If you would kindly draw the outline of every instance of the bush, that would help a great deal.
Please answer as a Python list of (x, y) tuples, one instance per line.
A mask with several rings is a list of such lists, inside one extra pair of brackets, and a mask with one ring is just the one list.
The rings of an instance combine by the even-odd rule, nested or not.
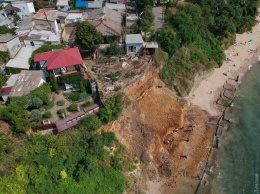
[(43, 115), (44, 118), (50, 118), (51, 116), (51, 112), (50, 111), (46, 111)]
[(40, 98), (34, 97), (30, 100), (29, 105), (30, 107), (34, 108), (38, 108), (43, 105), (43, 102)]
[(42, 115), (40, 111), (36, 109), (35, 109), (31, 111), (31, 115), (30, 116), (33, 121), (38, 122), (41, 118), (42, 120)]
[(78, 92), (73, 92), (67, 97), (71, 100), (74, 101), (78, 101), (80, 98), (80, 96)]
[(63, 101), (65, 100), (60, 100), (56, 102), (57, 106), (63, 106), (65, 102)]
[(82, 101), (88, 97), (88, 94), (85, 92), (83, 92), (79, 94), (80, 100)]
[(87, 129), (91, 131), (94, 131), (98, 129), (102, 126), (102, 123), (97, 116), (93, 115), (90, 115), (84, 118), (80, 121), (80, 126)]
[(78, 106), (78, 105), (74, 103), (73, 103), (69, 106), (69, 110), (73, 112), (77, 111), (78, 109), (77, 110)]
[(61, 114), (64, 113), (65, 114), (66, 113), (65, 109), (59, 109), (57, 112), (57, 114)]

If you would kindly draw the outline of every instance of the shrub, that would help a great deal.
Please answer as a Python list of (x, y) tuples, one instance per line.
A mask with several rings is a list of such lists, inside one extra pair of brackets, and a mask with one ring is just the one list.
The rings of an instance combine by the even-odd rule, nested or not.
[(86, 90), (86, 89), (82, 80), (80, 83), (80, 90), (82, 93), (87, 91)]
[(80, 98), (80, 96), (78, 92), (72, 92), (69, 96), (68, 98), (73, 101), (78, 101)]
[(57, 103), (57, 106), (63, 106), (65, 102), (63, 101), (65, 100), (61, 100), (57, 101), (56, 105)]
[(94, 131), (98, 129), (102, 126), (102, 123), (97, 116), (93, 115), (90, 115), (84, 118), (80, 121), (80, 126), (87, 129), (91, 131)]
[(51, 112), (50, 111), (46, 111), (43, 115), (44, 118), (50, 118), (51, 116)]
[(87, 100), (86, 101), (84, 104), (86, 107), (89, 106), (93, 105), (94, 103), (94, 102)]
[(74, 103), (73, 103), (69, 106), (69, 110), (74, 112), (75, 111), (79, 110), (77, 109), (78, 107), (78, 105)]
[(40, 111), (36, 109), (35, 109), (31, 111), (31, 115), (30, 116), (33, 121), (38, 122), (41, 118), (42, 120), (42, 115)]
[(79, 94), (80, 99), (81, 101), (87, 98), (88, 96), (89, 95), (85, 92), (83, 92)]
[(59, 109), (57, 112), (57, 114), (61, 114), (64, 113), (65, 114), (66, 113), (65, 109)]
[(43, 102), (40, 98), (34, 97), (30, 100), (29, 105), (29, 106), (34, 108), (38, 108), (43, 105)]

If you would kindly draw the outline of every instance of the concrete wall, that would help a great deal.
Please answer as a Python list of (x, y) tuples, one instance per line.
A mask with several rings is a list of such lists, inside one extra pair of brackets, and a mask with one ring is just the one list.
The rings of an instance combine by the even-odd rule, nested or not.
[[(126, 44), (126, 49), (127, 53), (133, 53), (140, 54), (143, 48), (143, 44)], [(136, 47), (136, 52), (132, 52), (129, 50), (129, 46), (133, 46)]]
[(35, 40), (24, 40), (25, 47), (32, 47), (31, 42), (35, 43), (34, 44), (34, 47), (37, 47), (35, 48), (39, 47), (45, 43), (45, 41)]
[(7, 48), (11, 58), (14, 58), (17, 53), (18, 53), (21, 48), (21, 44), (19, 38), (17, 38), (19, 37), (15, 38), (12, 40), (6, 43)]

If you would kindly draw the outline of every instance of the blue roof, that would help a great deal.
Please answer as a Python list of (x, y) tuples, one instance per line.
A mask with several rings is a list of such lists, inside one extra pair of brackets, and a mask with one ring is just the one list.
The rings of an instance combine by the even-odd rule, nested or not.
[(88, 7), (88, 2), (85, 0), (77, 0), (76, 3), (76, 7)]

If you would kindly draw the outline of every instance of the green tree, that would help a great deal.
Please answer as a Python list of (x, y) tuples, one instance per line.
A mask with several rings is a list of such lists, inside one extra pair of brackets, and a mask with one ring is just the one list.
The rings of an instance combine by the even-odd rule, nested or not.
[(62, 81), (63, 81), (68, 84), (72, 85), (74, 88), (78, 88), (80, 87), (80, 83), (84, 81), (84, 78), (82, 73), (81, 72), (77, 72), (75, 73), (64, 75), (61, 76)]
[(143, 14), (141, 17), (140, 22), (140, 26), (142, 30), (142, 31), (147, 32), (150, 30), (153, 25), (154, 17), (153, 10), (152, 12), (152, 7), (148, 7), (144, 9)]
[(144, 8), (149, 7), (153, 7), (153, 6), (155, 2), (154, 0), (135, 0), (136, 6), (139, 11), (145, 10), (144, 9)]
[(86, 92), (86, 89), (84, 85), (83, 81), (80, 81), (80, 92)]
[(156, 39), (163, 50), (167, 52), (170, 55), (174, 54), (177, 49), (180, 45), (181, 44), (181, 40), (179, 39), (175, 30), (169, 26), (167, 26), (161, 29), (162, 30), (157, 31), (156, 35)]
[(104, 54), (107, 55), (117, 55), (122, 53), (122, 49), (121, 48), (118, 44), (119, 43), (114, 42), (112, 43), (111, 43), (109, 47), (104, 50)]
[(34, 97), (30, 100), (29, 105), (30, 107), (34, 108), (38, 108), (43, 105), (43, 102), (40, 98)]
[(7, 26), (3, 25), (4, 26), (0, 26), (0, 35), (5, 34), (9, 34), (7, 33), (11, 34), (15, 34), (14, 33), (16, 29), (14, 28), (8, 28)]
[(98, 129), (102, 126), (102, 123), (97, 116), (93, 115), (89, 115), (91, 116), (88, 116), (84, 118), (80, 121), (80, 126), (85, 128), (89, 130), (90, 131), (94, 131)]
[(34, 120), (32, 121), (38, 122), (41, 118), (42, 120), (42, 115), (40, 111), (36, 109), (35, 109), (31, 111), (31, 115), (29, 116)]
[(20, 21), (20, 17), (16, 12), (13, 16), (13, 22), (16, 23), (19, 19)]
[(5, 51), (0, 51), (0, 62), (2, 60), (4, 62), (8, 62), (10, 58), (9, 53)]
[(112, 113), (111, 109), (101, 108), (100, 107), (98, 114), (99, 119), (104, 123), (109, 123), (107, 122), (111, 121), (112, 117)]
[(165, 64), (165, 63), (168, 59), (168, 53), (164, 52), (161, 48), (157, 48), (159, 49), (156, 49), (155, 54), (154, 52), (153, 58), (157, 66), (161, 67), (161, 66)]
[(57, 92), (59, 88), (57, 80), (52, 72), (51, 74), (50, 72), (50, 83), (52, 91)]
[(99, 44), (103, 43), (103, 37), (101, 33), (96, 30), (95, 26), (94, 26), (87, 21), (82, 21), (84, 22), (80, 22), (77, 26), (76, 37), (76, 42), (84, 49), (89, 49), (91, 53), (92, 52), (96, 49), (98, 48)]
[(1, 71), (0, 72), (0, 88), (2, 88), (5, 84), (7, 80), (7, 76)]

